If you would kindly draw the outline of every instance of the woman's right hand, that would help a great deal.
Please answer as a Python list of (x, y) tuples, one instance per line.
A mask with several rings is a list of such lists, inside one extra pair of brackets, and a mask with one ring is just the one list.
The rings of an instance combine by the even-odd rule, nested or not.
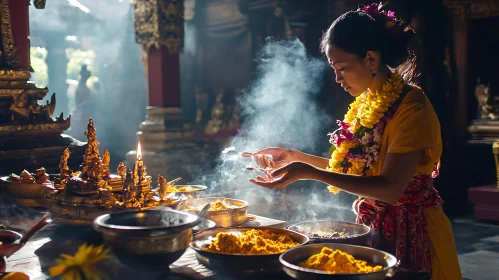
[(267, 148), (254, 153), (248, 152), (243, 152), (242, 155), (244, 157), (253, 157), (259, 166), (263, 168), (268, 168), (277, 169), (281, 167), (285, 166), (295, 160), (293, 155), (293, 151), (281, 148), (271, 147), (272, 148)]

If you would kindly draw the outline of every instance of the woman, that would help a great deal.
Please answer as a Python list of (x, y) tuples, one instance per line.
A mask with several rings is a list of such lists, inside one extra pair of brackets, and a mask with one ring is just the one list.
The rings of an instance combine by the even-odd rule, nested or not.
[(432, 273), (433, 279), (462, 279), (450, 222), (440, 206), (443, 202), (433, 186), (433, 178), (437, 176), (442, 147), (439, 121), (430, 102), (421, 89), (409, 83), (415, 77), (408, 50), (408, 44), (414, 33), (390, 11), (384, 13), (377, 3), (341, 15), (330, 27), (323, 37), (322, 48), (336, 74), (336, 82), (341, 84), (344, 90), (356, 97), (343, 121), (339, 121), (340, 128), (331, 134), (332, 152), (331, 159), (313, 156), (297, 151), (278, 148), (268, 148), (255, 153), (244, 153), (243, 156), (253, 156), (260, 166), (274, 169), (264, 178), (260, 176), (249, 181), (266, 188), (283, 188), (298, 180), (314, 180), (326, 183), (331, 192), (336, 193), (340, 190), (359, 196), (353, 206), (358, 222), (370, 226), (373, 233), (372, 246), (396, 254), (404, 268)]

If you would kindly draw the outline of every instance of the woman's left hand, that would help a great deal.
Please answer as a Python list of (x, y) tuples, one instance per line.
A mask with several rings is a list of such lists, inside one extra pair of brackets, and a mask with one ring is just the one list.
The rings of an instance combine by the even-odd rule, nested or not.
[(250, 179), (250, 183), (251, 182), (260, 186), (272, 189), (279, 189), (287, 187), (290, 184), (299, 180), (310, 179), (310, 175), (315, 169), (315, 168), (305, 163), (301, 162), (293, 162), (276, 170), (272, 172), (266, 173), (266, 178), (259, 176), (255, 179)]

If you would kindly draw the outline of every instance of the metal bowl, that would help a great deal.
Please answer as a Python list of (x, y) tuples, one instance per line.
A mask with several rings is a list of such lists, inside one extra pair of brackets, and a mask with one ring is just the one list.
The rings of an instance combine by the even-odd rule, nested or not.
[(104, 244), (111, 247), (114, 253), (117, 257), (124, 265), (137, 269), (160, 271), (167, 271), (170, 264), (177, 260), (185, 251), (192, 240), (192, 228), (200, 223), (200, 219), (195, 215), (190, 214), (166, 208), (157, 208), (148, 210), (107, 214), (97, 217), (94, 222), (94, 229), (103, 234)]
[[(396, 257), (386, 252), (366, 247), (345, 244), (327, 243), (311, 244), (293, 248), (283, 253), (279, 258), (279, 260), (283, 266), (283, 270), (291, 277), (297, 279), (313, 279), (358, 280), (385, 279), (396, 267), (398, 262)], [(334, 250), (337, 249), (352, 255), (356, 258), (366, 261), (371, 265), (380, 265), (384, 268), (380, 271), (369, 273), (338, 273), (334, 274), (324, 271), (305, 268), (296, 265), (305, 260), (311, 256), (319, 253), (324, 246)]]
[[(321, 221), (302, 222), (286, 227), (287, 229), (307, 235), (310, 239), (310, 243), (336, 243), (366, 246), (370, 236), (370, 229), (368, 226), (344, 221), (320, 220)], [(326, 232), (342, 231), (348, 234), (352, 234), (355, 236), (342, 238), (341, 237), (335, 238), (324, 238), (311, 236), (310, 233), (321, 232), (319, 231)]]
[(9, 192), (16, 200), (19, 204), (24, 206), (31, 207), (44, 207), (44, 202), (42, 192), (42, 188), (44, 188), (44, 184), (34, 183), (30, 183), (16, 182), (11, 180), (10, 176), (5, 176), (0, 178), (0, 179), (7, 188)]
[(215, 222), (212, 221), (207, 219), (201, 219), (201, 220), (200, 224), (199, 224), (192, 229), (194, 234), (196, 234), (202, 231), (203, 231), (215, 228), (216, 226)]
[(195, 213), (200, 212), (188, 209), (187, 206), (196, 207), (202, 207), (209, 203), (212, 203), (218, 200), (224, 200), (229, 204), (234, 206), (238, 206), (238, 208), (223, 210), (211, 211), (207, 211), (204, 217), (211, 220), (215, 222), (218, 227), (229, 227), (236, 226), (240, 225), (245, 222), (248, 218), (247, 208), (248, 204), (246, 201), (228, 198), (220, 197), (208, 197), (204, 198), (195, 198), (186, 200), (180, 208), (180, 210)]
[(24, 244), (20, 244), (18, 241), (22, 238), (21, 234), (17, 232), (9, 230), (0, 230), (0, 241), (3, 245), (0, 245), (0, 258), (6, 257), (10, 257), (12, 255), (24, 246)]
[(308, 242), (308, 238), (304, 235), (284, 229), (271, 227), (234, 227), (232, 228), (222, 228), (205, 231), (195, 235), (190, 245), (192, 249), (196, 251), (196, 257), (199, 263), (204, 265), (210, 269), (223, 273), (240, 276), (255, 276), (271, 275), (282, 272), (282, 267), (279, 261), (279, 257), (280, 253), (264, 255), (254, 255), (230, 254), (204, 251), (202, 249), (210, 244), (211, 239), (215, 237), (220, 232), (239, 232), (254, 229), (268, 230), (275, 233), (288, 235), (296, 242), (302, 245)]

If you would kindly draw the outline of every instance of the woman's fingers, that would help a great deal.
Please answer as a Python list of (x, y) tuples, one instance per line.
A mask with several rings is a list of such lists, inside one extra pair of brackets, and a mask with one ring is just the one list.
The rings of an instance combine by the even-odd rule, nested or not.
[(252, 157), (254, 154), (249, 152), (243, 152), (242, 151), (241, 156), (248, 158)]

